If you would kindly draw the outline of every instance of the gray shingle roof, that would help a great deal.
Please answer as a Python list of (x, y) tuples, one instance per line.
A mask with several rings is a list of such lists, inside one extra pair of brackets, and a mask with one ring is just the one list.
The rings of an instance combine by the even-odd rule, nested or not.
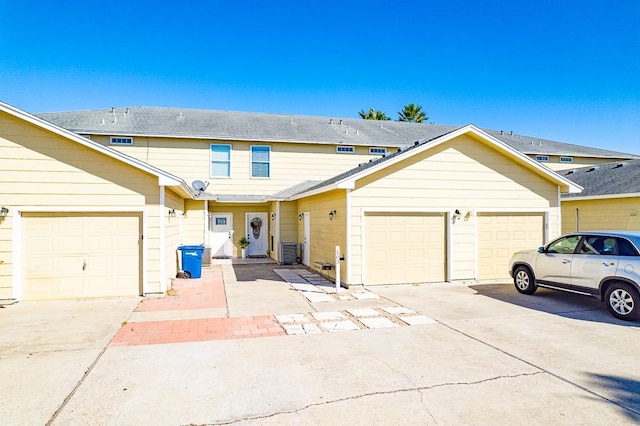
[(621, 194), (636, 194), (640, 193), (640, 160), (630, 160), (628, 161), (606, 163), (591, 167), (586, 167), (569, 170), (561, 172), (562, 175), (584, 188), (581, 194), (564, 194), (562, 198), (616, 195)]
[(278, 200), (282, 200), (300, 193), (305, 192), (321, 183), (321, 181), (313, 180), (308, 180), (299, 183), (269, 196), (269, 199)]
[(383, 162), (389, 161), (393, 158), (401, 154), (403, 154), (432, 141), (432, 140), (440, 138), (442, 136), (437, 136), (427, 140), (416, 141), (411, 145), (402, 149), (399, 149), (395, 152), (371, 160), (365, 163), (360, 164), (358, 167), (351, 169), (333, 177), (309, 187), (305, 190), (300, 192), (309, 192), (332, 184), (355, 175), (361, 172), (377, 165)]
[[(41, 118), (64, 128), (80, 134), (167, 136), (173, 137), (284, 142), (292, 142), (373, 146), (407, 146), (418, 140), (432, 139), (454, 130), (460, 126), (365, 120), (354, 118), (333, 118), (327, 117), (190, 109), (149, 107), (132, 107), (97, 110), (36, 114)], [(640, 156), (631, 154), (558, 142), (492, 130), (484, 131), (523, 153), (612, 158), (640, 158)]]

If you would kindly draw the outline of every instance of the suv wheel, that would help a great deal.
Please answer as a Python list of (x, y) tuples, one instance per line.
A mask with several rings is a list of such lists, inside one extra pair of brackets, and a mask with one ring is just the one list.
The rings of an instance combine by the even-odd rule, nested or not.
[(614, 283), (606, 290), (605, 299), (609, 312), (618, 319), (630, 321), (635, 319), (638, 315), (640, 297), (635, 289), (630, 285), (623, 283)]
[(533, 294), (536, 290), (535, 278), (531, 272), (528, 268), (523, 266), (520, 266), (515, 269), (514, 274), (514, 283), (517, 291), (523, 294)]

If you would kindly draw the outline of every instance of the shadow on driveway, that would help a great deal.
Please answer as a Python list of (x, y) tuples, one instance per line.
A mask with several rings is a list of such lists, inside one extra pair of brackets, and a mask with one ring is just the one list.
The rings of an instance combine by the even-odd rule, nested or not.
[(307, 269), (303, 266), (299, 265), (280, 265), (273, 263), (258, 263), (254, 264), (234, 264), (233, 267), (237, 282), (248, 282), (260, 280), (277, 281), (286, 282), (279, 275), (274, 272), (274, 269)]
[(613, 395), (609, 397), (613, 402), (631, 411), (624, 410), (631, 420), (637, 421), (640, 414), (640, 383), (639, 381), (623, 377), (606, 375), (594, 374), (589, 373), (588, 375), (591, 379), (594, 385), (606, 388), (610, 390)]
[(515, 305), (568, 318), (579, 320), (612, 324), (633, 327), (640, 327), (639, 320), (629, 322), (618, 320), (609, 314), (604, 303), (595, 298), (562, 291), (553, 290), (540, 287), (533, 295), (526, 295), (518, 293), (513, 285), (499, 284), (484, 284), (468, 286), (481, 295)]

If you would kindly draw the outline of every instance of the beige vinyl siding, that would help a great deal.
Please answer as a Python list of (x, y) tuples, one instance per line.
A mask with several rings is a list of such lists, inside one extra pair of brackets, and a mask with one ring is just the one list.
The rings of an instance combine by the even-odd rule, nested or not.
[(190, 245), (201, 244), (209, 240), (205, 234), (208, 230), (208, 206), (208, 201), (185, 199), (184, 203), (185, 215), (182, 219), (182, 239), (181, 244)]
[[(331, 270), (324, 270), (320, 272), (335, 280), (335, 247), (340, 246), (342, 255), (346, 255), (346, 194), (344, 190), (334, 190), (329, 192), (303, 199), (298, 201), (298, 213), (308, 212), (310, 221), (310, 267), (316, 268), (315, 262), (329, 263), (334, 265)], [(303, 222), (298, 220), (298, 245), (303, 242), (304, 235)], [(341, 282), (345, 282), (347, 271), (341, 262)], [(337, 210), (333, 220), (328, 217), (331, 210)]]
[[(181, 177), (190, 184), (193, 180), (210, 181), (209, 192), (220, 194), (271, 194), (289, 187), (303, 180), (325, 180), (380, 155), (369, 154), (369, 146), (356, 146), (356, 152), (352, 154), (341, 154), (336, 152), (336, 144), (314, 144), (275, 142), (260, 142), (259, 146), (271, 146), (270, 178), (251, 178), (251, 146), (257, 142), (134, 137), (134, 146), (110, 146), (113, 148)], [(210, 176), (210, 144), (231, 145), (231, 178), (214, 178)], [(107, 145), (110, 139), (106, 136), (95, 136), (91, 139)]]
[[(562, 199), (562, 232), (565, 233), (578, 231), (597, 230), (631, 230), (640, 231), (640, 197), (630, 197), (610, 198), (587, 200), (580, 200)], [(577, 229), (576, 222), (576, 209), (579, 209), (579, 229)]]
[[(295, 243), (298, 239), (297, 230), (298, 232), (298, 224), (297, 201), (292, 202), (279, 202), (279, 206), (280, 216), (274, 220), (279, 222), (280, 230), (280, 243)], [(274, 240), (274, 250), (270, 253), (270, 257), (276, 260), (279, 258), (279, 250), (280, 248), (276, 236), (276, 231), (273, 227), (269, 230), (273, 234)], [(272, 213), (275, 213), (277, 209), (277, 204), (275, 201), (272, 205)], [(274, 226), (274, 221), (272, 220), (270, 225)], [(296, 253), (298, 253), (298, 249), (296, 249)]]
[(558, 199), (557, 186), (473, 137), (465, 135), (418, 154), (357, 181), (356, 187), (351, 193), (351, 210), (352, 258), (351, 279), (354, 283), (362, 283), (362, 219), (365, 211), (377, 210), (416, 212), (451, 212), (458, 208), (466, 218), (466, 212), (471, 212), (467, 219), (463, 218), (451, 225), (451, 280), (474, 279), (475, 250), (470, 249), (475, 238), (475, 210), (493, 210), (518, 211), (550, 209), (550, 236), (558, 235)]
[(133, 211), (144, 212), (148, 231), (144, 243), (148, 248), (146, 255), (148, 266), (146, 273), (147, 289), (160, 290), (159, 263), (159, 238), (158, 205), (160, 200), (158, 178), (114, 159), (4, 113), (0, 113), (0, 194), (2, 201), (10, 210), (9, 216), (0, 225), (0, 252), (5, 263), (0, 266), (0, 297), (11, 297), (14, 257), (21, 254), (14, 252), (13, 232), (17, 211), (87, 211), (91, 212), (106, 211)]
[(292, 202), (280, 202), (280, 238), (281, 242), (296, 242), (298, 239), (298, 204), (297, 200)]
[[(184, 199), (179, 195), (169, 189), (165, 189), (165, 203), (166, 207), (165, 226), (165, 257), (164, 257), (166, 277), (168, 281), (166, 284), (168, 288), (171, 283), (171, 279), (175, 278), (178, 271), (177, 256), (176, 252), (178, 246), (182, 244), (182, 228), (184, 204)], [(175, 209), (175, 215), (173, 216), (168, 213), (170, 209)]]
[[(257, 213), (265, 213), (269, 214), (270, 208), (270, 203), (256, 204), (230, 203), (210, 203), (211, 212), (220, 213), (232, 213), (233, 229), (233, 257), (241, 257), (241, 250), (239, 244), (239, 239), (246, 234), (246, 212)], [(271, 223), (268, 219), (267, 221), (269, 228), (267, 230), (269, 236), (271, 231), (270, 228)]]

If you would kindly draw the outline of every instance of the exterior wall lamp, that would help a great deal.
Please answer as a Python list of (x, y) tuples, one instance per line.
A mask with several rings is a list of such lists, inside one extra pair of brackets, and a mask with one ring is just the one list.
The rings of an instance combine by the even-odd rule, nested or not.
[(9, 212), (9, 209), (3, 206), (3, 207), (0, 208), (0, 217), (6, 217)]
[(333, 220), (333, 219), (337, 212), (335, 211), (337, 210), (331, 210), (329, 213), (329, 219), (332, 220)]
[(175, 209), (169, 209), (168, 214), (169, 217), (176, 217), (176, 213)]
[(452, 223), (456, 223), (461, 217), (461, 211), (458, 209), (456, 209), (453, 214), (452, 217)]

